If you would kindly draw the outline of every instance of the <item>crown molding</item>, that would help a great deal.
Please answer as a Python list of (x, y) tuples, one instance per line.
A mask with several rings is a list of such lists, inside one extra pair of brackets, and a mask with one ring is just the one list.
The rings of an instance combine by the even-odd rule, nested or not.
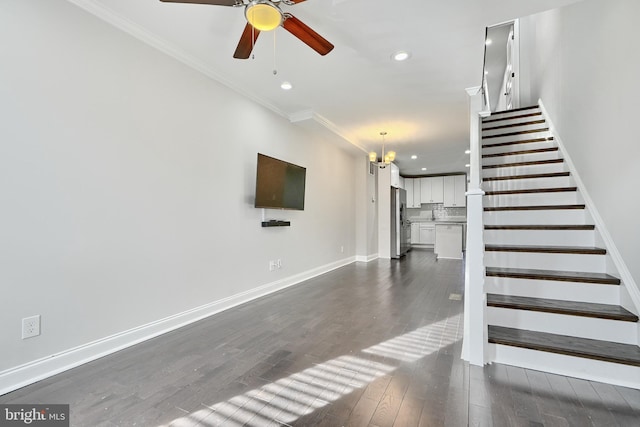
[(289, 115), (268, 101), (252, 93), (237, 85), (210, 66), (196, 57), (185, 52), (177, 46), (165, 40), (141, 26), (122, 16), (95, 0), (67, 0), (67, 1), (130, 35), (150, 46), (166, 54), (180, 62), (231, 89), (241, 95), (270, 110), (280, 116), (288, 119)]

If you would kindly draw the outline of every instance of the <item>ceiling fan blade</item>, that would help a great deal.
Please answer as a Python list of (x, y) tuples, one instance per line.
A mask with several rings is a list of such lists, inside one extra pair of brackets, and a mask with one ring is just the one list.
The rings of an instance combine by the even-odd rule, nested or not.
[(329, 42), (301, 21), (290, 14), (286, 14), (285, 19), (282, 25), (288, 31), (321, 55), (327, 55), (335, 46)]
[(215, 5), (226, 6), (232, 6), (241, 5), (242, 3), (241, 1), (233, 0), (159, 0), (165, 2), (178, 3), (201, 4)]
[(251, 53), (260, 32), (260, 31), (256, 29), (247, 23), (241, 37), (233, 57), (237, 59), (248, 59)]

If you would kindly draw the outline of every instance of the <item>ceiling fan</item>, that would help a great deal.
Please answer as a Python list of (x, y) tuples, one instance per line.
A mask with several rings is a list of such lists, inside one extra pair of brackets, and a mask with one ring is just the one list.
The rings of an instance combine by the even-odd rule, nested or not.
[(261, 31), (269, 31), (281, 26), (321, 55), (325, 55), (335, 48), (332, 44), (291, 14), (281, 11), (280, 3), (291, 6), (307, 0), (159, 0), (165, 2), (203, 4), (237, 7), (244, 7), (247, 22), (233, 57), (239, 59), (248, 59)]

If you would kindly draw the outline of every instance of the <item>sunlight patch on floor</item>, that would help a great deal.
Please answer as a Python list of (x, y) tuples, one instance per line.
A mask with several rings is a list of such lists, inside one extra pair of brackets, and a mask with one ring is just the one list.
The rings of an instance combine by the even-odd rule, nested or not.
[[(460, 315), (455, 315), (383, 342), (362, 350), (362, 356), (344, 355), (293, 374), (214, 405), (203, 405), (203, 408), (172, 421), (168, 426), (182, 427), (211, 426), (239, 427), (244, 425), (261, 427), (286, 425), (325, 406), (358, 389), (362, 389), (377, 379), (394, 371), (399, 367), (377, 361), (382, 360), (397, 365), (397, 361), (404, 362), (414, 362), (443, 348), (459, 340)], [(371, 361), (367, 356), (377, 358)]]

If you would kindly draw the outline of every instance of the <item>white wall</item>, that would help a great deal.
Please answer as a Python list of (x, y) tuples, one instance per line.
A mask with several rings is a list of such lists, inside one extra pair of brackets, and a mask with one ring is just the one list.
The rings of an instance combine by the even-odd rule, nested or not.
[(633, 0), (587, 0), (573, 5), (521, 19), (521, 57), (523, 105), (531, 105), (542, 99), (572, 160), (584, 184), (636, 283), (640, 283), (640, 264), (637, 259), (640, 252), (640, 226), (638, 220), (640, 208), (637, 185), (637, 173), (640, 150), (638, 127), (640, 88), (638, 77), (640, 73), (640, 28), (637, 21), (640, 16), (640, 2)]
[[(2, 290), (0, 316), (0, 372), (146, 324), (289, 277), (297, 277), (353, 261), (355, 254), (354, 157), (217, 83), (66, 2), (43, 0), (13, 0), (0, 2), (0, 166), (0, 285)], [(269, 211), (266, 216), (291, 220), (292, 227), (260, 228), (261, 210), (253, 208), (257, 151), (307, 167), (306, 211)], [(42, 336), (21, 341), (21, 318), (42, 314)], [(284, 269), (269, 273), (268, 261), (281, 258)]]
[(378, 254), (377, 225), (377, 210), (376, 175), (370, 175), (370, 164), (367, 153), (364, 153), (356, 157), (354, 162), (356, 173), (356, 249), (357, 259), (363, 261), (369, 261), (376, 258)]

